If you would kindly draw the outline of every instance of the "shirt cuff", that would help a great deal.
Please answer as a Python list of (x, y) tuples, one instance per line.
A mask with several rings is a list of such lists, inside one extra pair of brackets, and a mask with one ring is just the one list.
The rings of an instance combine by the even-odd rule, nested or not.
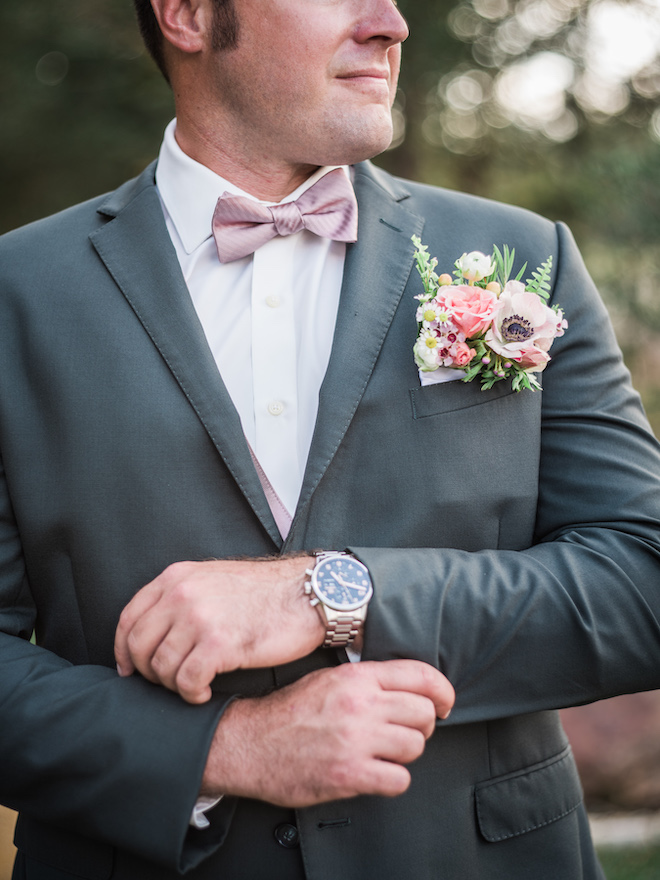
[(205, 814), (214, 807), (221, 801), (223, 796), (217, 798), (203, 797), (198, 798), (194, 806), (189, 822), (190, 826), (201, 830), (209, 827), (210, 823)]

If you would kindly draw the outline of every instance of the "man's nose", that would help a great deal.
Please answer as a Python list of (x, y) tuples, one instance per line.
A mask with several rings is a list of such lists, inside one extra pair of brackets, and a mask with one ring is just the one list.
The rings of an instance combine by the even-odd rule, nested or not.
[(409, 30), (405, 19), (397, 7), (395, 0), (359, 0), (361, 9), (360, 18), (361, 19), (356, 38), (360, 43), (372, 39), (382, 39), (394, 44), (403, 42), (409, 36)]

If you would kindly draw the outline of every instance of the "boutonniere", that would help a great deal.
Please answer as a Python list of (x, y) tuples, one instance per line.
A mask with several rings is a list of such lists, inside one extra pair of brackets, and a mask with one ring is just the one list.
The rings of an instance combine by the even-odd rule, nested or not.
[(484, 391), (500, 380), (510, 377), (514, 391), (541, 389), (534, 374), (542, 371), (550, 359), (548, 352), (555, 338), (561, 336), (568, 325), (560, 308), (548, 306), (552, 260), (551, 256), (523, 283), (521, 279), (527, 267), (526, 262), (514, 279), (510, 280), (516, 251), (504, 245), (501, 252), (495, 245), (491, 257), (477, 251), (464, 254), (455, 262), (453, 275), (436, 273), (437, 259), (431, 257), (419, 237), (413, 236), (417, 268), (425, 291), (414, 298), (420, 302), (417, 310), (418, 336), (414, 346), (414, 358), (420, 372), (432, 372), (443, 366), (465, 372), (462, 381), (469, 382), (479, 377)]

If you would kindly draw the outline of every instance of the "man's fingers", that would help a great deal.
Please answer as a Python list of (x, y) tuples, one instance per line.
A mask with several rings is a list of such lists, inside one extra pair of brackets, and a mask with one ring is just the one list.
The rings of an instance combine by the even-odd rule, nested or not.
[(145, 664), (149, 671), (155, 678), (157, 682), (174, 691), (178, 690), (177, 680), (182, 666), (195, 646), (194, 634), (186, 628), (173, 626), (157, 646), (150, 657), (145, 657)]
[(408, 764), (418, 759), (423, 753), (426, 743), (426, 737), (419, 729), (393, 724), (383, 728), (381, 742), (374, 741), (373, 748), (374, 756), (385, 761), (403, 765)]
[(360, 794), (375, 795), (390, 797), (395, 797), (404, 793), (410, 785), (411, 779), (411, 774), (405, 767), (398, 763), (387, 760), (373, 759), (359, 780), (353, 780), (353, 785), (357, 781)]
[(195, 643), (194, 634), (184, 628), (174, 626), (168, 631), (164, 630), (168, 622), (164, 619), (155, 622), (152, 618), (148, 627), (139, 620), (127, 635), (126, 644), (132, 666), (151, 682), (162, 685), (180, 694), (186, 701), (196, 704), (206, 702), (211, 696), (210, 682), (216, 675), (214, 655), (205, 642)]
[[(129, 630), (120, 636), (119, 649), (116, 654), (116, 659), (122, 675), (128, 674), (124, 667), (127, 658), (133, 669), (137, 669), (148, 680), (159, 683), (161, 679), (159, 671), (153, 667), (152, 660), (159, 649), (164, 645), (160, 660), (160, 671), (166, 676), (175, 672), (170, 667), (180, 665), (180, 659), (177, 664), (172, 656), (177, 637), (171, 634), (173, 627), (172, 615), (166, 607), (156, 604), (148, 613), (138, 619)], [(191, 649), (188, 645), (183, 655)]]
[(128, 643), (128, 638), (137, 621), (158, 602), (162, 594), (162, 590), (155, 581), (142, 588), (133, 598), (123, 610), (121, 614), (115, 636), (114, 648), (115, 658), (120, 675), (130, 675), (136, 668), (131, 657), (131, 653)]
[(390, 724), (395, 724), (414, 729), (422, 733), (426, 740), (434, 733), (437, 718), (434, 703), (427, 697), (404, 691), (384, 691), (381, 696), (385, 717)]
[(426, 663), (415, 660), (388, 660), (390, 661), (374, 662), (375, 673), (381, 687), (385, 690), (406, 691), (427, 697), (434, 705), (437, 717), (444, 719), (449, 715), (455, 700), (455, 693), (453, 687), (447, 678), (436, 668)]
[(196, 645), (190, 653), (185, 657), (178, 670), (174, 687), (187, 702), (198, 704), (208, 701), (211, 696), (210, 682), (214, 679), (217, 672), (216, 664), (214, 660), (215, 655), (203, 642)]

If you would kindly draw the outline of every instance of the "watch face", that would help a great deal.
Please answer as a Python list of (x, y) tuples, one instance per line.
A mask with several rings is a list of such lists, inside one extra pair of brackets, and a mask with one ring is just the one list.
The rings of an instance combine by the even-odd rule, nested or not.
[(321, 563), (315, 571), (313, 581), (313, 587), (314, 591), (324, 604), (334, 609), (348, 611), (357, 609), (370, 600), (373, 591), (370, 576), (366, 566), (354, 558), (335, 556)]

